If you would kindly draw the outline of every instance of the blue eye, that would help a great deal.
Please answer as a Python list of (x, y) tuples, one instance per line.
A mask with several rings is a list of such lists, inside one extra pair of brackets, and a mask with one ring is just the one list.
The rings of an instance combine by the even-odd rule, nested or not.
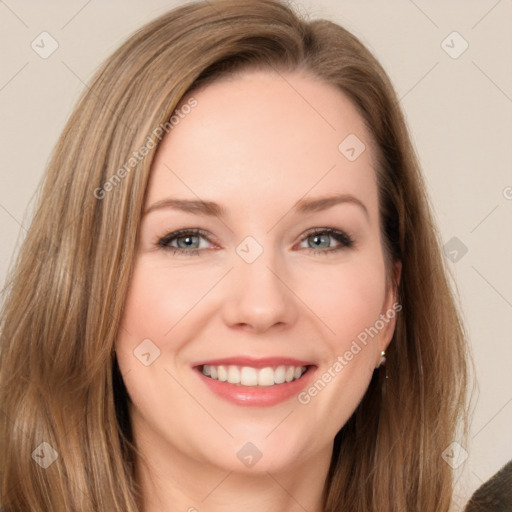
[[(173, 255), (178, 254), (197, 255), (205, 247), (200, 248), (200, 238), (208, 239), (205, 232), (199, 229), (182, 229), (169, 234), (159, 240), (156, 244), (166, 250), (173, 250)], [(171, 244), (176, 241), (177, 246)]]
[[(161, 248), (167, 251), (172, 251), (173, 255), (181, 254), (188, 255), (200, 255), (201, 251), (209, 247), (205, 246), (201, 247), (201, 239), (205, 240), (210, 243), (207, 232), (200, 229), (183, 229), (171, 233), (159, 239), (156, 245)], [(343, 232), (330, 228), (315, 228), (314, 230), (307, 233), (300, 239), (301, 243), (305, 241), (312, 240), (311, 246), (303, 248), (309, 251), (315, 253), (331, 254), (338, 251), (352, 247), (354, 242), (351, 236)], [(331, 246), (330, 239), (334, 239), (340, 245), (333, 247)]]
[[(354, 245), (354, 241), (351, 236), (343, 232), (330, 228), (317, 228), (310, 232), (306, 233), (301, 239), (301, 242), (312, 240), (312, 246), (306, 248), (306, 250), (315, 252), (316, 253), (321, 253), (328, 254), (352, 247)], [(332, 247), (329, 242), (329, 238), (335, 239), (341, 245), (337, 247)], [(327, 250), (318, 250), (318, 248), (325, 249)]]

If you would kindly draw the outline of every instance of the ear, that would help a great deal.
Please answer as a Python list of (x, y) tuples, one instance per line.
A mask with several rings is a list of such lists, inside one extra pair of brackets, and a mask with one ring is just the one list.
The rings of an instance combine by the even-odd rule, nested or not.
[(385, 351), (390, 343), (394, 333), (396, 324), (396, 317), (398, 313), (402, 309), (402, 305), (398, 301), (399, 298), (398, 291), (401, 278), (402, 269), (402, 265), (401, 261), (398, 261), (393, 264), (391, 275), (387, 277), (386, 294), (383, 309), (381, 312), (381, 318), (385, 325), (379, 337), (379, 351)]

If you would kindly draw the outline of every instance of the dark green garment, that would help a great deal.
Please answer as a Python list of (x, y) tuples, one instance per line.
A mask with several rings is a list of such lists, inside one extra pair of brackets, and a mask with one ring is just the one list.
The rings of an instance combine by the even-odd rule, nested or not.
[(464, 512), (512, 512), (512, 459), (504, 466), (492, 477), (478, 488), (474, 493), (469, 501), (466, 505)]

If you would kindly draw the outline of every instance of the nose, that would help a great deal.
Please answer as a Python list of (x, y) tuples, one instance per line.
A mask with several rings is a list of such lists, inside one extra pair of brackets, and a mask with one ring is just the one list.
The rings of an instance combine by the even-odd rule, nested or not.
[(232, 328), (242, 329), (256, 333), (262, 333), (272, 328), (277, 329), (284, 329), (294, 324), (298, 317), (298, 298), (294, 293), (290, 282), (289, 273), (285, 271), (284, 264), (271, 255), (270, 251), (264, 251), (254, 262), (249, 263), (236, 256), (234, 267), (230, 273), (229, 284), (226, 288), (223, 310), (224, 323)]

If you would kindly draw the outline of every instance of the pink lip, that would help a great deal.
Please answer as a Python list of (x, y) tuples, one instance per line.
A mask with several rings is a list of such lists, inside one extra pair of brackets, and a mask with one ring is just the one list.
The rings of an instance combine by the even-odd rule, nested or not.
[[(295, 396), (308, 386), (314, 377), (315, 371), (317, 367), (305, 361), (287, 358), (274, 358), (256, 359), (244, 357), (234, 357), (225, 359), (212, 360), (202, 363), (194, 364), (194, 372), (203, 383), (216, 395), (230, 402), (240, 406), (267, 407), (279, 404)], [(251, 366), (257, 368), (272, 366), (308, 366), (307, 371), (297, 380), (290, 382), (267, 387), (253, 386), (245, 386), (214, 380), (202, 374), (202, 364), (207, 364), (216, 366), (221, 365)]]
[(285, 357), (256, 358), (245, 356), (235, 356), (232, 357), (220, 359), (199, 361), (192, 364), (193, 367), (205, 365), (211, 365), (216, 366), (223, 365), (248, 366), (256, 368), (273, 367), (282, 365), (287, 366), (313, 366), (312, 362)]

